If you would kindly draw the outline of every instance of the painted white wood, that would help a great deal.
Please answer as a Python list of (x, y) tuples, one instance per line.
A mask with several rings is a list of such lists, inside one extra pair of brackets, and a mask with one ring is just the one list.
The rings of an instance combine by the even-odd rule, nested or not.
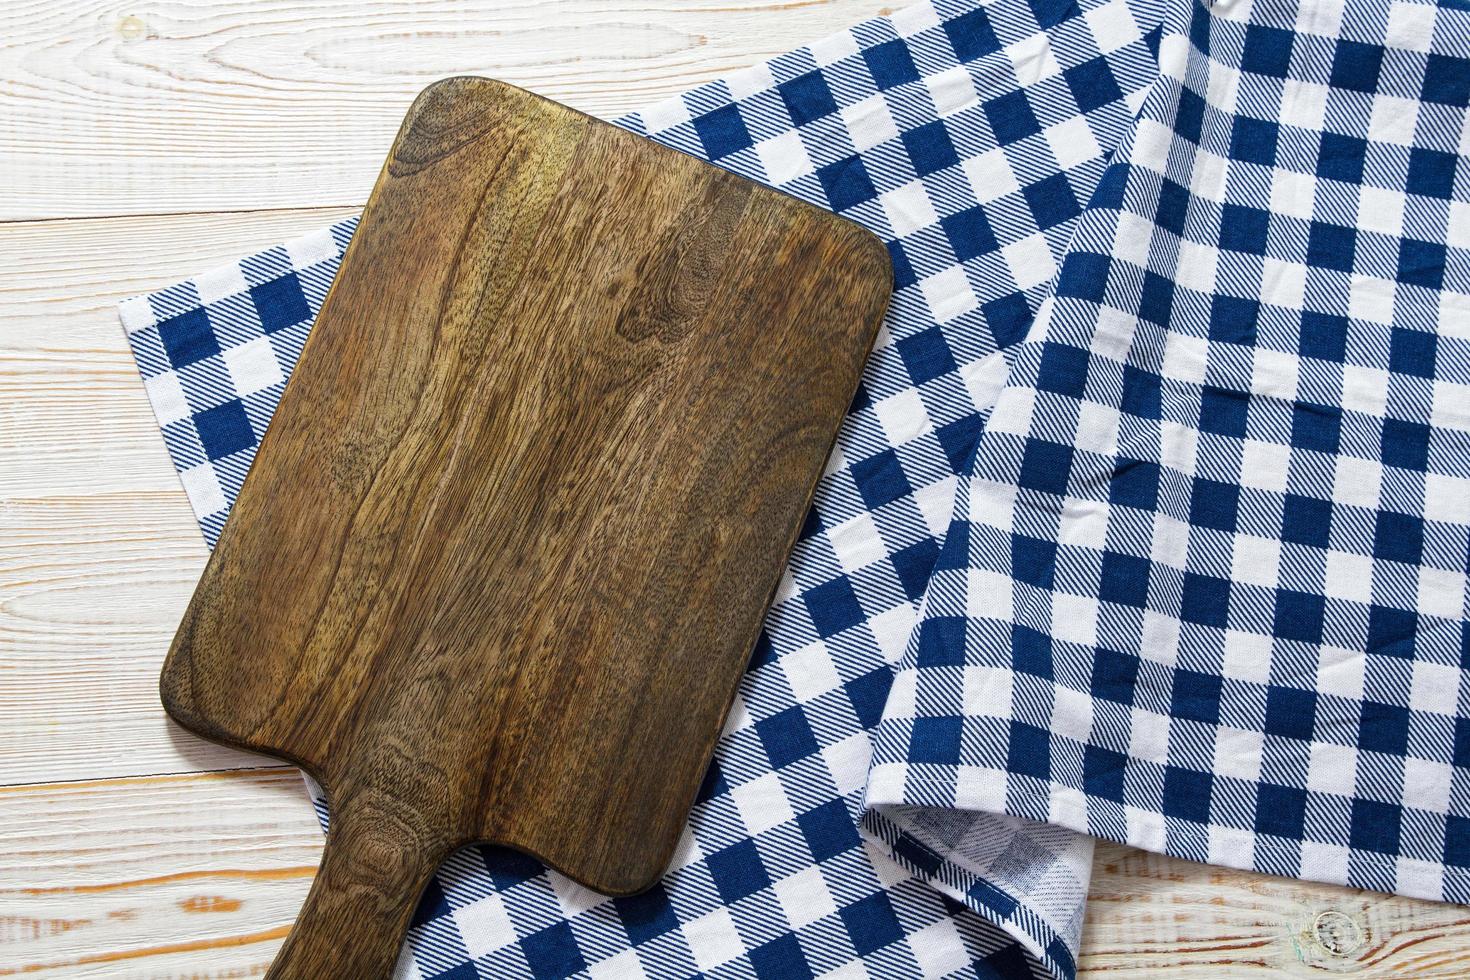
[(881, 0), (366, 0), (305, 3), (294, 0), (167, 0), (129, 5), (73, 0), (7, 0), (0, 42), (0, 219), (343, 205), (363, 202), (413, 94), (438, 77), (469, 73), (499, 77), (596, 115), (615, 116), (799, 46), (891, 8)]
[(1202, 865), (1104, 842), (1097, 849), (1078, 976), (1095, 980), (1215, 980), (1219, 978), (1295, 978), (1299, 980), (1337, 976), (1423, 980), (1462, 980), (1470, 975), (1470, 909)]
[(33, 971), (44, 977), (154, 977), (255, 976), (264, 971), (305, 897), (320, 854), (322, 838), (294, 770), (276, 769), (224, 774), (200, 774), (0, 789), (0, 975)]
[(164, 717), (157, 700), (158, 669), (206, 557), (206, 549), (169, 460), (113, 307), (117, 300), (340, 219), (350, 209), (0, 224), (0, 785), (262, 765), (260, 758), (203, 742), (181, 732)]

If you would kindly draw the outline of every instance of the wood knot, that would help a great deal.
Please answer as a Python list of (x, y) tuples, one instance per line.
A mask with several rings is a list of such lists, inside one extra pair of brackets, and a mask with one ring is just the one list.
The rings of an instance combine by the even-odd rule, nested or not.
[(119, 19), (115, 28), (118, 35), (126, 40), (134, 40), (143, 36), (146, 30), (146, 25), (140, 18), (134, 15), (126, 15)]
[(1336, 957), (1348, 957), (1362, 948), (1365, 938), (1363, 929), (1356, 919), (1345, 912), (1335, 909), (1329, 909), (1319, 913), (1313, 920), (1310, 930), (1311, 938), (1327, 953)]

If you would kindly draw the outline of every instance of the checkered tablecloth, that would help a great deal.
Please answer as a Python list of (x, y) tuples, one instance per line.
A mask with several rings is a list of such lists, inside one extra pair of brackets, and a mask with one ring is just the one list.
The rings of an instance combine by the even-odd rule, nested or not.
[[(1075, 226), (1058, 279), (1013, 362), (963, 483), (917, 630), (879, 726), (868, 803), (1015, 814), (1195, 860), (1430, 898), (1470, 903), (1470, 648), (1466, 580), (1470, 551), (1470, 170), (1470, 8), (1412, 2), (1290, 5), (1226, 0), (1167, 10), (1157, 80)], [(921, 816), (897, 822), (920, 833)]]
[[(430, 888), (409, 937), (401, 974), (428, 977), (824, 977), (1073, 976), (1092, 841), (1074, 830), (1219, 863), (1463, 901), (1470, 897), (1470, 720), (1465, 585), (1470, 552), (1470, 165), (1466, 165), (1470, 15), (1461, 4), (1220, 1), (1211, 9), (1182, 0), (930, 0), (624, 118), (623, 126), (852, 217), (887, 240), (897, 273), (894, 300), (668, 877), (648, 895), (607, 902), (512, 852), (478, 847), (455, 854)], [(124, 324), (175, 464), (210, 543), (217, 536), (355, 225), (350, 221), (121, 305)]]

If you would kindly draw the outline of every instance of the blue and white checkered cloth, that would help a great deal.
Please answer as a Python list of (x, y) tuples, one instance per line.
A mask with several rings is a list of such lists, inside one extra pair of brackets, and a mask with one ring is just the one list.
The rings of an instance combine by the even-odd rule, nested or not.
[[(1470, 168), (1470, 7), (1413, 2), (1281, 3), (1226, 0), (1167, 10), (1157, 80), (1076, 224), (1058, 278), (1012, 364), (961, 486), (956, 512), (878, 730), (867, 804), (1013, 814), (1196, 860), (1436, 899), (1470, 902), (1470, 652), (1466, 576), (1470, 555)], [(919, 833), (916, 815), (894, 821)]]
[[(622, 119), (623, 126), (855, 218), (888, 241), (897, 274), (894, 301), (668, 877), (644, 897), (607, 901), (503, 849), (458, 852), (432, 884), (410, 935), (400, 973), (426, 977), (884, 977), (1073, 976), (1091, 851), (1089, 833), (1219, 864), (1470, 902), (1470, 628), (1466, 627), (1470, 510), (1470, 15), (1462, 3), (1245, 0), (929, 0)], [(210, 543), (217, 536), (355, 225), (351, 221), (122, 305), (122, 318), (174, 461)]]

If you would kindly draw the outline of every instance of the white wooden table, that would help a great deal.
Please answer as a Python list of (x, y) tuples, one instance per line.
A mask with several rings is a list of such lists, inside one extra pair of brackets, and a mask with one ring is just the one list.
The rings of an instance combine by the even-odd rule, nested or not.
[[(106, 0), (6, 0), (0, 42), (0, 975), (198, 977), (258, 975), (269, 961), (307, 891), (321, 839), (296, 773), (269, 761), (203, 743), (166, 722), (156, 694), (158, 668), (206, 552), (170, 465), (112, 308), (116, 301), (350, 214), (363, 202), (394, 130), (413, 94), (435, 77), (466, 71), (494, 75), (606, 117), (637, 107), (889, 9), (881, 0), (424, 0)], [(1106, 845), (1099, 848), (1082, 965), (1086, 977), (1381, 976), (1470, 977), (1470, 910), (1226, 871)]]

